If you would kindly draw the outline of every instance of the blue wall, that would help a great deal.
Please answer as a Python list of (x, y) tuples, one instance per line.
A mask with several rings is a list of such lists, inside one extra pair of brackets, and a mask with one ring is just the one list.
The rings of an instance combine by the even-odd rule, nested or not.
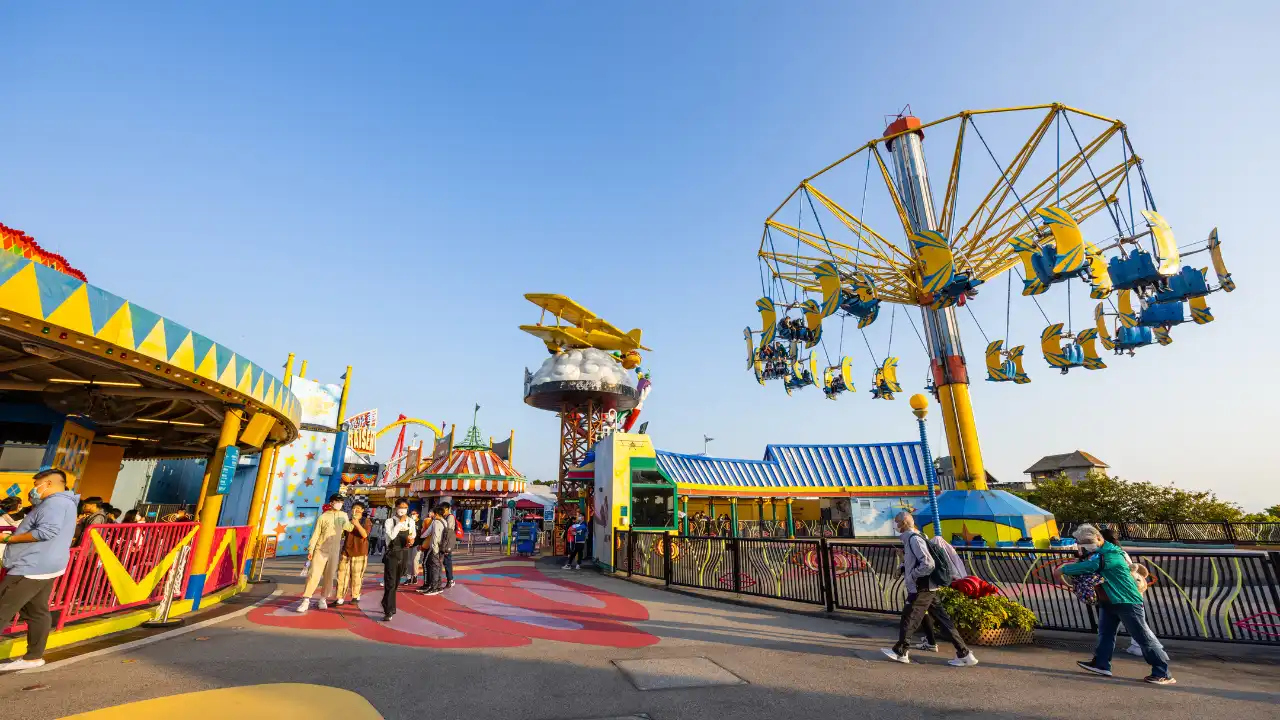
[(161, 460), (155, 468), (145, 501), (147, 503), (176, 504), (198, 504), (205, 468), (205, 461), (201, 459)]
[(248, 457), (248, 463), (242, 463), (238, 466), (233, 479), (232, 487), (223, 500), (223, 504), (218, 522), (218, 526), (237, 526), (249, 524), (248, 517), (260, 454)]

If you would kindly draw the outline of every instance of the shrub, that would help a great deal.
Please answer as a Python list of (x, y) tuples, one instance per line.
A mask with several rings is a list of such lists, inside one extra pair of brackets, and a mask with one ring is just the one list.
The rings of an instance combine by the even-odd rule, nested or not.
[(940, 588), (939, 593), (939, 600), (958, 628), (963, 631), (974, 632), (1004, 628), (1031, 630), (1037, 620), (1032, 612), (1015, 601), (1003, 595), (992, 595), (976, 599), (970, 598), (950, 588)]

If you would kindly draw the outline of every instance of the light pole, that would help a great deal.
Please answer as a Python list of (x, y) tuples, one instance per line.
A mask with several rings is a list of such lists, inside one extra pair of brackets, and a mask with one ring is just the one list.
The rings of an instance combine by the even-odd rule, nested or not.
[(928, 397), (923, 394), (915, 394), (909, 400), (910, 407), (918, 422), (924, 458), (930, 507), (935, 537), (942, 537), (940, 520), (937, 502), (936, 479), (936, 474), (928, 442), (925, 418), (928, 411)]
[(714, 441), (714, 438), (704, 435), (704, 449), (702, 455), (706, 457), (707, 451), (707, 447), (709, 442)]

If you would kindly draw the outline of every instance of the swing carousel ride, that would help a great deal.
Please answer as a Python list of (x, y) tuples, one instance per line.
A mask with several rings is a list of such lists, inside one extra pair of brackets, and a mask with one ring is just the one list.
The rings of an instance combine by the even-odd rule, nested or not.
[[(853, 358), (844, 355), (845, 322), (853, 320), (873, 363), (871, 397), (890, 400), (901, 390), (892, 345), (898, 305), (920, 307), (923, 327), (917, 328), (906, 308), (902, 312), (930, 359), (928, 387), (938, 399), (960, 489), (985, 490), (985, 476), (969, 399), (969, 380), (957, 315), (966, 310), (984, 336), (986, 381), (1028, 384), (1032, 378), (1024, 364), (1025, 345), (1009, 338), (1011, 316), (1035, 306), (1046, 325), (1040, 336), (1040, 352), (1048, 366), (1065, 374), (1074, 369), (1101, 370), (1108, 367), (1098, 348), (1120, 355), (1170, 343), (1174, 326), (1212, 322), (1207, 296), (1236, 287), (1225, 266), (1216, 227), (1201, 241), (1179, 248), (1169, 221), (1159, 212), (1142, 156), (1137, 154), (1125, 123), (1059, 103), (1024, 107), (965, 111), (925, 124), (907, 111), (891, 118), (885, 132), (801, 182), (766, 220), (759, 250), (762, 296), (755, 304), (763, 322), (761, 330), (745, 329), (748, 367), (761, 385), (778, 380), (788, 394), (814, 385), (831, 400), (855, 391)], [(935, 203), (924, 145), (926, 133), (938, 143), (949, 161), (941, 203)], [(974, 309), (980, 289), (1003, 305), (1004, 338), (988, 337)], [(883, 353), (876, 354), (866, 330), (882, 318), (882, 305), (890, 304), (888, 340)], [(1076, 330), (1072, 306), (1092, 302), (1091, 323)], [(1216, 283), (1209, 280), (1209, 268), (1182, 264), (1187, 257), (1208, 252)], [(1006, 273), (1004, 289), (995, 282)]]

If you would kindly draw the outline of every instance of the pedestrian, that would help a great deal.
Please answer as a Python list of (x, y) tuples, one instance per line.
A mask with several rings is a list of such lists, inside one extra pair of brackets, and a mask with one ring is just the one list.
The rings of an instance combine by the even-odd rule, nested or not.
[(1108, 677), (1112, 676), (1111, 664), (1118, 628), (1123, 623), (1131, 637), (1138, 643), (1145, 661), (1151, 665), (1152, 673), (1143, 679), (1150, 684), (1171, 685), (1177, 681), (1169, 674), (1169, 658), (1163, 647), (1147, 625), (1141, 592), (1122, 549), (1117, 545), (1106, 540), (1094, 526), (1086, 524), (1078, 527), (1073, 535), (1082, 549), (1088, 553), (1085, 559), (1061, 567), (1059, 571), (1062, 576), (1073, 577), (1097, 573), (1102, 582), (1096, 588), (1098, 619), (1098, 640), (1091, 660), (1076, 663), (1084, 670)]
[(408, 500), (401, 499), (396, 502), (394, 513), (384, 522), (384, 532), (386, 539), (386, 547), (383, 557), (384, 570), (382, 606), (384, 613), (384, 621), (389, 622), (397, 612), (396, 602), (400, 579), (409, 561), (409, 553), (416, 538), (416, 525), (408, 518)]
[[(1113, 544), (1119, 548), (1125, 561), (1132, 572), (1143, 566), (1133, 563), (1132, 559), (1119, 543), (1118, 538), (1113, 530), (1109, 527), (1105, 527), (1100, 530), (1100, 533), (1106, 542)], [(1143, 657), (1143, 649), (1136, 639), (1131, 636), (1129, 646), (1125, 649), (1125, 653), (1139, 657)], [(1145, 577), (1140, 583), (1136, 577), (1135, 582), (1138, 586), (1140, 591), (1145, 590), (1144, 586), (1146, 582)]]
[(373, 524), (371, 520), (365, 516), (365, 507), (361, 504), (354, 504), (351, 509), (351, 521), (352, 529), (345, 534), (339, 564), (337, 605), (342, 605), (350, 588), (351, 601), (358, 605), (368, 561), (370, 534)]
[(895, 524), (903, 544), (903, 574), (907, 600), (901, 615), (898, 642), (891, 648), (881, 648), (881, 652), (892, 660), (903, 663), (910, 663), (907, 638), (915, 634), (926, 617), (930, 617), (950, 639), (956, 651), (956, 658), (948, 661), (948, 665), (959, 667), (977, 665), (978, 661), (959, 634), (949, 615), (937, 600), (937, 589), (944, 585), (951, 571), (948, 566), (945, 573), (937, 571), (937, 564), (923, 535), (916, 530), (913, 516), (906, 511), (897, 513)]
[(90, 526), (108, 523), (107, 516), (102, 507), (103, 503), (101, 497), (94, 496), (83, 499), (80, 503), (75, 531), (74, 542), (78, 544), (84, 533)]
[(422, 538), (425, 534), (426, 524), (420, 517), (419, 511), (415, 509), (409, 512), (409, 518), (415, 528), (415, 538), (412, 550), (412, 562), (407, 574), (408, 578), (402, 579), (402, 583), (412, 586), (418, 583), (419, 576), (425, 576), (423, 564)]
[(383, 554), (385, 542), (385, 529), (381, 521), (372, 523), (372, 529), (370, 537), (370, 554)]
[(344, 498), (335, 492), (330, 498), (325, 511), (317, 518), (308, 547), (308, 574), (302, 600), (296, 609), (299, 614), (309, 611), (312, 596), (319, 587), (321, 592), (317, 607), (321, 610), (328, 609), (327, 596), (334, 588), (342, 546), (343, 533), (353, 528), (347, 514), (341, 510)]
[(135, 508), (125, 512), (121, 522), (122, 524), (145, 523), (147, 518)]
[(442, 576), (442, 547), (446, 526), (442, 508), (436, 506), (428, 515), (429, 519), (422, 540), (423, 549), (425, 554), (424, 561), (425, 579), (420, 593), (424, 595), (437, 595), (443, 592)]
[(445, 581), (443, 588), (446, 589), (454, 586), (454, 578), (452, 554), (457, 545), (458, 536), (460, 532), (456, 516), (452, 512), (451, 503), (445, 502), (438, 507), (442, 510), (445, 525), (440, 546), (441, 558)]
[(17, 613), (27, 625), (27, 649), (22, 659), (0, 664), (0, 672), (30, 669), (45, 665), (43, 657), (51, 625), (50, 595), (57, 578), (65, 573), (76, 528), (77, 507), (76, 496), (67, 489), (67, 478), (63, 471), (56, 469), (41, 470), (33, 476), (33, 485), (28, 494), (33, 508), (13, 532), (0, 535), (0, 541), (5, 547), (4, 565), (8, 573), (0, 582), (0, 621), (5, 623)]
[(566, 544), (568, 556), (565, 564), (562, 569), (571, 569), (578, 570), (584, 553), (587, 530), (583, 515), (579, 512), (575, 517), (574, 521), (569, 527), (566, 534)]

